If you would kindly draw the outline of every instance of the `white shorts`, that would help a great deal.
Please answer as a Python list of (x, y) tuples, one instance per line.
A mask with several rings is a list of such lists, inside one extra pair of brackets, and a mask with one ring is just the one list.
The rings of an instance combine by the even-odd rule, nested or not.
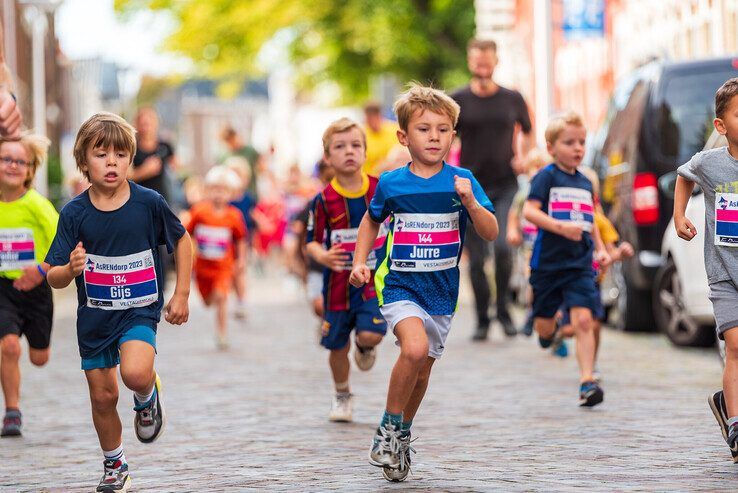
[[(401, 301), (382, 305), (380, 310), (388, 325), (388, 328), (394, 332), (395, 326), (401, 321), (410, 317), (419, 317), (423, 322), (429, 343), (429, 356), (435, 359), (441, 358), (450, 328), (453, 315), (429, 315), (425, 310), (415, 303), (410, 301)], [(396, 341), (396, 345), (400, 345), (399, 341)]]
[(309, 301), (311, 301), (322, 296), (323, 282), (323, 273), (315, 271), (310, 271), (307, 273), (306, 288), (307, 296)]

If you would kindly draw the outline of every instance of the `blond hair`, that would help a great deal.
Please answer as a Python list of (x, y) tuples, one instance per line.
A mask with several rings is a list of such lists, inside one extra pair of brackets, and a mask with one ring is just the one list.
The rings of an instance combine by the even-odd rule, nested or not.
[(83, 123), (77, 133), (73, 152), (77, 167), (84, 176), (89, 180), (89, 173), (85, 172), (82, 167), (86, 164), (86, 153), (89, 149), (113, 147), (115, 150), (128, 152), (132, 163), (136, 150), (135, 129), (123, 118), (115, 114), (107, 112), (101, 112), (95, 114)]
[(548, 144), (553, 144), (558, 138), (565, 128), (570, 125), (585, 128), (582, 117), (578, 113), (571, 111), (565, 113), (555, 116), (549, 121), (545, 131), (545, 139)]
[(364, 148), (366, 150), (366, 136), (364, 131), (359, 124), (352, 120), (344, 117), (331, 123), (323, 133), (322, 141), (325, 154), (329, 154), (329, 149), (332, 137), (336, 134), (343, 133), (355, 128), (359, 130)]
[(393, 110), (397, 116), (398, 120), (399, 126), (403, 131), (407, 131), (411, 117), (419, 110), (423, 111), (427, 110), (439, 114), (447, 115), (455, 128), (460, 112), (460, 107), (453, 99), (440, 90), (435, 88), (421, 85), (413, 81), (409, 86), (408, 90), (400, 95), (393, 105)]
[(547, 152), (537, 147), (535, 147), (529, 151), (524, 158), (523, 163), (523, 169), (524, 173), (529, 174), (536, 172), (553, 161), (552, 157)]
[(225, 166), (215, 166), (209, 170), (205, 177), (205, 186), (219, 185), (234, 190), (241, 188), (242, 184), (241, 179), (236, 172)]
[(589, 167), (581, 166), (577, 169), (588, 179), (589, 179), (592, 184), (593, 190), (593, 194), (598, 197), (600, 193), (600, 182), (599, 177), (594, 169)]
[(34, 179), (36, 171), (47, 158), (48, 154), (48, 149), (50, 145), (50, 140), (44, 136), (30, 133), (25, 131), (20, 138), (14, 138), (0, 137), (0, 148), (4, 143), (16, 142), (20, 143), (24, 148), (29, 157), (28, 166), (28, 173), (23, 185), (26, 189), (30, 188)]

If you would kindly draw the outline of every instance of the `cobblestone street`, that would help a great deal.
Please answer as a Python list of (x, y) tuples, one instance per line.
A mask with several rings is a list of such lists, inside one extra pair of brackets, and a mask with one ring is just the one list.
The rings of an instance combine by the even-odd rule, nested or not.
[[(435, 367), (428, 394), (414, 425), (417, 451), (411, 476), (406, 483), (390, 484), (367, 461), (368, 445), (383, 408), (390, 369), (398, 351), (389, 335), (381, 346), (376, 367), (368, 373), (352, 372), (355, 407), (354, 424), (332, 424), (326, 420), (332, 392), (326, 353), (316, 344), (316, 322), (295, 283), (273, 277), (269, 282), (252, 280), (248, 322), (232, 324), (231, 350), (221, 353), (215, 350), (211, 313), (204, 310), (193, 289), (190, 321), (185, 327), (159, 326), (157, 367), (164, 385), (162, 396), (169, 420), (166, 434), (154, 445), (142, 445), (133, 437), (132, 393), (122, 387), (119, 408), (124, 425), (124, 446), (133, 477), (133, 491), (435, 491), (735, 491), (738, 474), (707, 405), (706, 396), (720, 385), (721, 367), (713, 350), (676, 350), (662, 335), (605, 332), (600, 364), (606, 396), (604, 404), (588, 411), (577, 407), (577, 376), (574, 355), (562, 361), (539, 349), (533, 339), (504, 340), (498, 328), (488, 343), (472, 344), (473, 317), (471, 305), (462, 303), (443, 358)], [(102, 459), (90, 417), (86, 383), (80, 368), (74, 329), (74, 303), (70, 292), (63, 292), (57, 302), (57, 316), (50, 364), (41, 370), (30, 367), (24, 345), (22, 396), (24, 438), (0, 440), (0, 490), (10, 492), (94, 491), (102, 471)]]

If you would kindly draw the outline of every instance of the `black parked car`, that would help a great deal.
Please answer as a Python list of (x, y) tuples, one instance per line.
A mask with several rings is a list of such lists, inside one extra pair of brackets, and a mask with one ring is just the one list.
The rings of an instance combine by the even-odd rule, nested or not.
[(589, 164), (596, 169), (602, 182), (601, 201), (608, 215), (624, 239), (634, 244), (636, 255), (613, 272), (618, 293), (616, 325), (627, 330), (655, 330), (652, 303), (652, 286), (655, 275), (663, 260), (660, 253), (664, 231), (672, 215), (673, 201), (658, 188), (658, 178), (671, 172), (703, 148), (713, 129), (715, 91), (728, 79), (738, 76), (738, 57), (686, 62), (653, 62), (637, 70), (618, 84), (613, 94), (605, 120), (590, 142)]

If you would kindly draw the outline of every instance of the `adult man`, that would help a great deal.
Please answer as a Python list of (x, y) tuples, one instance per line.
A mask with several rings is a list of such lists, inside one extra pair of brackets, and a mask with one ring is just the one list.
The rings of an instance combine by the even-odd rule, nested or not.
[(245, 144), (232, 126), (228, 125), (221, 130), (220, 138), (227, 148), (227, 153), (223, 158), (223, 162), (227, 158), (233, 156), (239, 156), (245, 158), (248, 162), (251, 172), (251, 178), (248, 185), (247, 191), (256, 202), (257, 196), (257, 169), (259, 157), (259, 153), (254, 147), (249, 144)]
[(142, 107), (137, 113), (135, 123), (137, 134), (137, 147), (133, 162), (133, 168), (130, 178), (135, 182), (145, 187), (156, 191), (162, 195), (166, 201), (171, 203), (174, 190), (170, 190), (166, 174), (167, 167), (177, 169), (177, 163), (173, 148), (171, 144), (161, 139), (158, 133), (159, 125), (158, 115), (154, 109), (149, 107)]
[(364, 172), (372, 176), (379, 176), (380, 171), (385, 171), (383, 164), (390, 152), (394, 147), (399, 145), (397, 138), (398, 125), (393, 122), (388, 121), (383, 118), (381, 111), (381, 106), (375, 102), (369, 102), (364, 106), (365, 120), (366, 125), (365, 128), (367, 147), (366, 152), (367, 158), (363, 168)]
[[(526, 104), (520, 93), (500, 86), (493, 81), (493, 74), (498, 61), (495, 41), (472, 39), (467, 47), (468, 65), (472, 78), (469, 85), (451, 95), (461, 107), (461, 114), (456, 128), (462, 142), (460, 164), (473, 172), (495, 206), (500, 232), (498, 239), (494, 244), (497, 319), (501, 324), (506, 335), (513, 336), (517, 333), (508, 311), (509, 284), (512, 268), (512, 253), (505, 241), (508, 212), (517, 189), (516, 167), (519, 160), (516, 156), (515, 148), (519, 143), (521, 155), (525, 155), (534, 145), (534, 136)], [(466, 245), (470, 261), (470, 276), (475, 297), (478, 324), (473, 340), (486, 340), (490, 321), (489, 312), (490, 292), (489, 283), (483, 267), (489, 252), (488, 243), (483, 240), (470, 228), (467, 233)]]

